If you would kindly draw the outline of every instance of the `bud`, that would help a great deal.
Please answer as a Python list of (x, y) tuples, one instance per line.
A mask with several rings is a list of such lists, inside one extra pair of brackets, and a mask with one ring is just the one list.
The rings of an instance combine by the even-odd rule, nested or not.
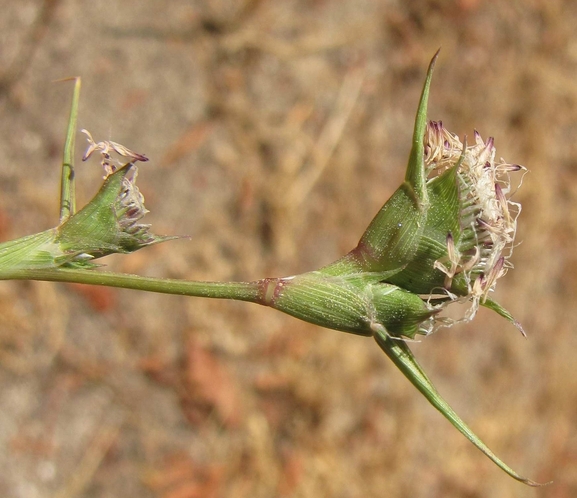
[(107, 141), (95, 142), (90, 132), (86, 129), (82, 129), (81, 132), (87, 136), (87, 140), (89, 144), (81, 160), (86, 161), (92, 154), (99, 151), (101, 155), (101, 164), (105, 172), (104, 179), (105, 179), (117, 170), (121, 162), (113, 160), (109, 152), (114, 152), (123, 157), (128, 158), (129, 162), (135, 162), (140, 161), (144, 162), (148, 161), (148, 158), (142, 154), (137, 153), (118, 143), (111, 141)]

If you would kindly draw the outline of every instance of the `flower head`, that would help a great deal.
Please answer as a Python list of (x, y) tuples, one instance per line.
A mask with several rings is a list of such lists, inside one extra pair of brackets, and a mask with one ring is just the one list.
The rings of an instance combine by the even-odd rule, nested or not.
[[(426, 112), (432, 65), (422, 93), (413, 134), (413, 144), (404, 181), (372, 220), (355, 249), (342, 258), (314, 273), (314, 279), (326, 278), (325, 283), (332, 287), (331, 296), (338, 294), (337, 286), (346, 287), (352, 283), (365, 298), (365, 313), (359, 322), (351, 328), (349, 319), (343, 311), (342, 320), (324, 319), (329, 315), (319, 306), (319, 319), (315, 322), (341, 330), (370, 333), (379, 325), (395, 336), (412, 338), (417, 333), (425, 335), (441, 327), (473, 319), (480, 305), (492, 309), (522, 329), (509, 313), (489, 297), (497, 282), (511, 267), (509, 261), (513, 248), (520, 205), (512, 201), (511, 173), (525, 170), (520, 166), (497, 160), (493, 138), (484, 141), (476, 131), (473, 144), (461, 143), (457, 136), (446, 130), (441, 122), (427, 121)], [(449, 318), (443, 311), (454, 302), (469, 304), (461, 318)], [(283, 292), (283, 296), (297, 292), (292, 290), (300, 280), (295, 278)], [(307, 318), (309, 312), (284, 310)], [(384, 295), (374, 292), (381, 287), (388, 289)], [(404, 317), (401, 324), (395, 322), (395, 315)], [(418, 306), (415, 298), (420, 299), (425, 310)]]
[(486, 301), (490, 292), (494, 290), (496, 283), (512, 266), (509, 259), (513, 251), (517, 220), (521, 210), (521, 205), (511, 200), (512, 192), (510, 173), (527, 170), (522, 166), (495, 159), (494, 139), (490, 138), (485, 142), (476, 130), (474, 134), (475, 143), (471, 145), (463, 144), (457, 136), (447, 131), (441, 122), (432, 121), (427, 124), (424, 140), (424, 163), (430, 184), (447, 172), (454, 171), (458, 197), (458, 229), (456, 233), (448, 232), (446, 236), (446, 253), (434, 261), (433, 266), (445, 275), (443, 285), (448, 300), (441, 305), (445, 306), (452, 301), (468, 299), (472, 305), (463, 319), (470, 320), (475, 314), (479, 305)]
[[(265, 279), (259, 282), (259, 302), (310, 322), (345, 332), (373, 336), (380, 347), (417, 389), (470, 441), (503, 470), (516, 480), (532, 486), (539, 484), (521, 476), (501, 460), (474, 434), (441, 396), (414, 357), (406, 342), (417, 334), (428, 334), (437, 328), (472, 319), (480, 305), (490, 308), (522, 329), (509, 313), (489, 297), (498, 280), (511, 266), (508, 260), (512, 253), (520, 205), (512, 201), (509, 174), (525, 168), (495, 159), (494, 141), (490, 137), (485, 143), (476, 131), (473, 145), (469, 146), (444, 128), (441, 122), (427, 122), (427, 104), (432, 72), (438, 52), (431, 62), (418, 108), (405, 180), (372, 220), (355, 249), (337, 261), (316, 271), (281, 279)], [(468, 309), (460, 320), (443, 316), (443, 311), (455, 302), (469, 303)]]

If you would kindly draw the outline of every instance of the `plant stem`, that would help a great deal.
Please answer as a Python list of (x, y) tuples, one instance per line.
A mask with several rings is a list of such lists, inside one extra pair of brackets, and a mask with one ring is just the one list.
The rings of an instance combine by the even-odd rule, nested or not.
[(249, 282), (209, 282), (149, 277), (121, 273), (105, 272), (81, 269), (59, 268), (57, 269), (28, 269), (2, 273), (0, 280), (30, 280), (53, 281), (106, 286), (169, 294), (222, 299), (230, 299), (258, 303), (262, 301), (261, 281)]

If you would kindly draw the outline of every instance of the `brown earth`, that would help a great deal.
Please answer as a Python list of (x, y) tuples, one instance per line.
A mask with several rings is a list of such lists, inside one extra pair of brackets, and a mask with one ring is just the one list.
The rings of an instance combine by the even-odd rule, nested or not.
[[(508, 478), (459, 434), (415, 391), (371, 340), (322, 329), (255, 305), (37, 282), (5, 282), (0, 285), (0, 496), (8, 498), (129, 497), (189, 498), (234, 497), (577, 497), (577, 335), (571, 334), (577, 319), (577, 185), (577, 85), (577, 3), (568, 0), (491, 2), (486, 0), (421, 1), (288, 0), (123, 2), (1, 0), (0, 5), (0, 236), (2, 241), (49, 228), (57, 223), (59, 167), (72, 85), (52, 81), (80, 74), (83, 80), (79, 124), (99, 140), (112, 139), (151, 157), (140, 169), (139, 184), (151, 213), (146, 217), (157, 233), (188, 234), (192, 238), (105, 260), (110, 269), (150, 275), (213, 280), (243, 280), (292, 274), (324, 265), (352, 248), (376, 211), (401, 181), (408, 154), (413, 118), (427, 63), (438, 47), (442, 48), (432, 86), (429, 115), (460, 135), (495, 136), (498, 155), (530, 168), (516, 200), (523, 203), (513, 270), (500, 283), (495, 297), (514, 313), (529, 334), (525, 341), (508, 322), (485, 310), (472, 322), (430, 336), (412, 347), (439, 388), (470, 425), (505, 461), (526, 476), (555, 484), (532, 490)], [(78, 165), (79, 197), (83, 203), (98, 189), (102, 173), (94, 162)], [(78, 136), (78, 162), (86, 144)]]

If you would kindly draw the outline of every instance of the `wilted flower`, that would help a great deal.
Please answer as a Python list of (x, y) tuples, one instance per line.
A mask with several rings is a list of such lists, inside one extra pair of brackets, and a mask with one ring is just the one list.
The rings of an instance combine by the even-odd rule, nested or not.
[[(464, 319), (469, 320), (473, 318), (480, 304), (485, 302), (490, 292), (494, 290), (497, 280), (504, 275), (511, 266), (508, 260), (512, 253), (521, 205), (509, 199), (512, 192), (509, 173), (526, 170), (522, 166), (495, 160), (494, 138), (483, 141), (479, 133), (475, 131), (475, 144), (470, 146), (463, 145), (457, 136), (447, 131), (441, 122), (430, 121), (427, 127), (424, 142), (424, 163), (429, 177), (435, 178), (455, 168), (459, 207), (459, 233), (446, 233), (446, 254), (432, 264), (445, 275), (443, 285), (447, 300), (443, 306), (450, 302), (469, 300), (472, 304)], [(430, 297), (434, 300), (434, 289)]]
[(495, 160), (495, 150), (493, 137), (484, 142), (478, 132), (474, 132), (475, 144), (470, 146), (463, 145), (457, 137), (446, 130), (441, 122), (429, 122), (424, 139), (424, 164), (429, 177), (437, 177), (455, 168), (459, 205), (459, 233), (446, 233), (446, 254), (432, 264), (445, 275), (443, 285), (448, 300), (444, 305), (453, 301), (471, 300), (471, 307), (463, 319), (468, 320), (473, 318), (480, 304), (485, 302), (490, 292), (494, 290), (496, 282), (511, 266), (508, 260), (513, 250), (517, 218), (521, 210), (520, 204), (512, 201), (509, 196), (513, 193), (509, 173), (526, 170), (522, 166)]
[(127, 158), (129, 162), (148, 161), (148, 158), (142, 154), (137, 153), (118, 143), (111, 141), (107, 141), (95, 142), (90, 132), (85, 129), (80, 130), (86, 135), (89, 146), (81, 160), (86, 161), (94, 152), (99, 151), (102, 157), (101, 164), (105, 171), (104, 179), (105, 179), (117, 170), (119, 166), (127, 162), (125, 161), (113, 161), (109, 152), (115, 152), (121, 156)]

